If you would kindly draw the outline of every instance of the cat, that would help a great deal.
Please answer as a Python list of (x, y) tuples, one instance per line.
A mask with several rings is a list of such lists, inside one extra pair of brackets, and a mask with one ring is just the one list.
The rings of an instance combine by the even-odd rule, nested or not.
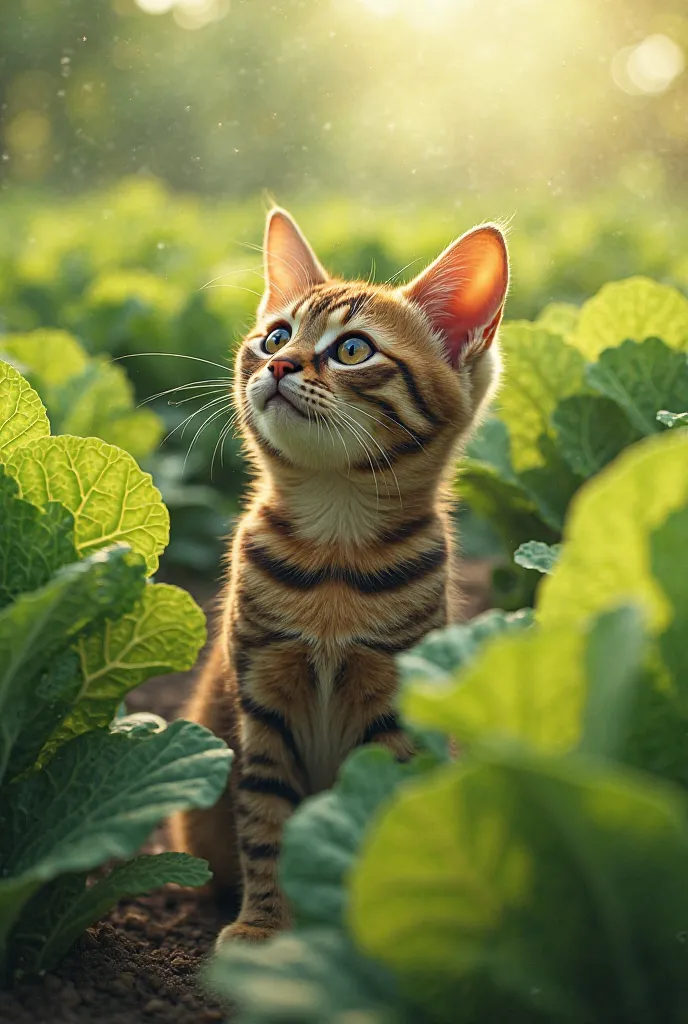
[(505, 236), (495, 224), (482, 225), (461, 236), (415, 279), (400, 288), (330, 278), (289, 213), (276, 207), (268, 215), (264, 243), (265, 289), (255, 323), (236, 354), (234, 396), (240, 430), (254, 474), (253, 485), (233, 537), (219, 629), (186, 714), (224, 738), (236, 754), (228, 790), (212, 810), (188, 812), (174, 820), (175, 846), (209, 860), (218, 887), (243, 889), (240, 916), (217, 939), (263, 940), (290, 924), (289, 908), (278, 886), (277, 869), (283, 825), (306, 796), (330, 788), (345, 757), (360, 744), (379, 743), (403, 761), (414, 753), (395, 710), (397, 653), (413, 646), (429, 631), (456, 619), (461, 611), (449, 514), (456, 454), (492, 398), (499, 380), (500, 360), (496, 337), (510, 281)]

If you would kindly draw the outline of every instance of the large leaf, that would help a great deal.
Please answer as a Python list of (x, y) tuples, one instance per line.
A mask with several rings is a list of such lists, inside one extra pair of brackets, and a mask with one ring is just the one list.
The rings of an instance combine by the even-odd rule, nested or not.
[(626, 341), (616, 348), (608, 349), (601, 353), (597, 362), (586, 368), (586, 381), (590, 387), (615, 402), (625, 413), (637, 431), (643, 435), (649, 435), (661, 431), (656, 416), (658, 409), (679, 408), (688, 400), (688, 353), (672, 350), (658, 338), (652, 337), (639, 344), (632, 341)]
[(62, 742), (67, 738), (110, 723), (126, 693), (154, 675), (188, 670), (193, 666), (206, 638), (205, 615), (186, 591), (169, 585), (147, 585), (140, 599), (131, 611), (113, 622), (108, 622), (100, 633), (81, 639), (77, 646), (80, 663), (82, 682), (74, 709), (64, 723), (55, 742)]
[(43, 588), (21, 596), (0, 614), (0, 781), (3, 776), (13, 746), (25, 725), (36, 712), (36, 702), (41, 699), (42, 674), (56, 656), (67, 649), (84, 632), (102, 623), (107, 616), (117, 617), (127, 611), (139, 597), (144, 585), (144, 566), (141, 559), (122, 548), (95, 553), (88, 559), (60, 570)]
[(650, 337), (661, 338), (673, 349), (688, 349), (688, 300), (675, 289), (643, 277), (635, 277), (604, 285), (597, 295), (583, 305), (576, 329), (571, 333), (570, 340), (587, 359), (594, 360), (603, 350), (620, 345), (627, 340), (641, 342)]
[(145, 557), (150, 574), (156, 570), (159, 556), (169, 540), (169, 516), (150, 475), (142, 472), (130, 454), (96, 439), (67, 436), (40, 438), (14, 451), (6, 461), (8, 470), (18, 481), (22, 498), (42, 507), (51, 501), (59, 501), (74, 514), (76, 548), (81, 555), (117, 541), (123, 541)]
[(402, 782), (422, 770), (412, 762), (408, 765), (400, 765), (389, 752), (378, 746), (371, 746), (354, 753), (347, 759), (332, 790), (318, 795), (306, 801), (285, 826), (280, 867), (280, 882), (294, 910), (298, 927), (320, 925), (341, 927), (348, 897), (347, 877), (355, 861), (363, 837), (380, 806), (384, 804)]
[(16, 781), (5, 793), (1, 810), (4, 824), (0, 840), (0, 861), (4, 868), (0, 883), (0, 963), (7, 934), (29, 897), (44, 883), (66, 873), (91, 870), (111, 858), (129, 858), (143, 842), (153, 827), (172, 813), (190, 807), (207, 808), (216, 802), (225, 786), (232, 754), (223, 742), (201, 726), (180, 720), (161, 732), (109, 732), (101, 729), (78, 737), (63, 746), (39, 772)]
[(595, 475), (626, 448), (645, 436), (634, 427), (622, 409), (611, 399), (589, 395), (576, 395), (565, 399), (558, 405), (552, 416), (552, 421), (556, 434), (556, 446), (572, 470), (584, 478)]
[(650, 552), (652, 572), (671, 606), (671, 617), (667, 627), (659, 639), (659, 646), (662, 658), (673, 679), (676, 694), (682, 707), (684, 716), (688, 716), (688, 502), (685, 507), (674, 513), (654, 532), (650, 539)]
[(38, 395), (15, 369), (7, 363), (0, 361), (0, 460), (5, 462), (9, 455), (28, 441), (49, 435), (50, 427), (45, 409)]
[(207, 983), (216, 993), (238, 1008), (238, 1015), (231, 1017), (239, 1024), (375, 1024), (424, 1024), (424, 1017), (415, 1010), (403, 1007), (393, 978), (385, 969), (358, 953), (351, 941), (338, 929), (310, 928), (296, 933), (285, 933), (263, 945), (229, 943), (222, 947), (206, 972)]
[(537, 617), (544, 624), (584, 622), (593, 614), (627, 601), (635, 602), (646, 613), (650, 630), (662, 631), (672, 616), (667, 600), (652, 574), (650, 564), (650, 536), (672, 513), (688, 504), (688, 437), (679, 431), (642, 441), (624, 453), (611, 465), (582, 488), (573, 503), (564, 533), (565, 541), (559, 562), (553, 574), (542, 581), (538, 592)]
[(642, 618), (635, 607), (622, 607), (602, 615), (594, 622), (588, 638), (585, 660), (587, 683), (587, 697), (583, 719), (583, 734), (579, 749), (585, 753), (611, 758), (617, 756), (627, 740), (632, 728), (631, 717), (637, 708), (636, 697), (642, 675), (643, 661), (646, 651), (646, 639)]
[(449, 733), (464, 741), (473, 742), (494, 734), (521, 740), (545, 751), (558, 752), (573, 748), (580, 738), (582, 713), (586, 692), (585, 662), (586, 634), (579, 628), (563, 628), (544, 631), (536, 629), (495, 638), (455, 679), (444, 683), (419, 681), (409, 686), (401, 707), (411, 721)]
[(434, 630), (410, 650), (397, 656), (396, 661), (402, 685), (414, 679), (434, 680), (445, 683), (455, 671), (472, 661), (483, 644), (490, 639), (504, 633), (519, 632), (532, 624), (532, 613), (530, 608), (507, 614), (499, 609), (493, 609), (463, 624), (453, 624), (442, 629)]
[[(481, 978), (509, 997), (504, 1008), (524, 1006), (548, 1013), (547, 1019), (584, 1021), (588, 1024), (682, 1024), (688, 992), (684, 937), (688, 918), (688, 828), (684, 803), (673, 790), (572, 757), (556, 762), (495, 748), (479, 767), (454, 767), (399, 792), (370, 839), (352, 878), (351, 921), (359, 946), (395, 971), (406, 990), (420, 996), (437, 1021), (457, 1020), (471, 979)], [(469, 1020), (513, 1019), (482, 1014), (478, 1005)]]
[(19, 489), (15, 480), (6, 474), (4, 467), (0, 465), (0, 573), (0, 609), (22, 592), (33, 590), (45, 584), (57, 569), (77, 559), (74, 545), (74, 524), (72, 515), (58, 503), (50, 503), (42, 510), (18, 497)]
[(202, 886), (212, 877), (206, 862), (183, 853), (166, 852), (155, 855), (141, 855), (116, 867), (105, 877), (87, 887), (87, 873), (66, 875), (41, 888), (26, 905), (12, 933), (13, 965), (23, 970), (35, 973), (49, 969), (56, 963), (85, 929), (99, 919), (120, 899), (139, 895), (169, 883), (185, 886)]
[(560, 400), (581, 390), (584, 370), (584, 360), (578, 351), (569, 345), (559, 336), (527, 322), (510, 322), (501, 329), (500, 338), (507, 368), (504, 386), (499, 394), (497, 415), (508, 427), (514, 469), (518, 472), (543, 465), (545, 461), (541, 448), (540, 437), (552, 435), (550, 417)]

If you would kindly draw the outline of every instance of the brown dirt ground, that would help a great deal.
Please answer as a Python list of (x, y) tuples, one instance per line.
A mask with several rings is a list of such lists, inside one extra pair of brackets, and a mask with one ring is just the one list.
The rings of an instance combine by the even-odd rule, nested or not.
[[(201, 987), (197, 975), (221, 926), (231, 920), (236, 908), (217, 906), (207, 893), (171, 886), (150, 895), (121, 901), (108, 916), (89, 929), (57, 967), (39, 978), (19, 980), (12, 991), (0, 991), (0, 1024), (157, 1024), (206, 1024), (226, 1020), (227, 1014)], [(170, 720), (178, 715), (193, 684), (193, 673), (153, 678), (126, 698), (129, 711), (150, 710)], [(489, 563), (477, 562), (463, 564), (464, 592), (466, 596), (465, 618), (470, 618), (487, 608)], [(209, 587), (188, 586), (208, 613), (214, 610), (213, 593)], [(168, 847), (165, 827), (159, 829), (145, 846), (146, 852), (160, 852)]]

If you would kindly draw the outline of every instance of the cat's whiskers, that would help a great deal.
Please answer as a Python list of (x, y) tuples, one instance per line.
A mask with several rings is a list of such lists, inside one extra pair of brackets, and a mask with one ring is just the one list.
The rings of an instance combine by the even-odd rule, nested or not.
[(166, 435), (161, 443), (167, 442), (179, 429), (183, 430), (179, 438), (183, 438), (186, 427), (191, 420), (195, 417), (218, 403), (226, 401), (226, 396), (223, 395), (208, 402), (187, 416)]
[(232, 276), (236, 276), (249, 273), (254, 274), (262, 278), (264, 275), (256, 268), (249, 267), (225, 272), (212, 279), (201, 286), (198, 290), (199, 292), (205, 290), (228, 277)]
[[(379, 490), (377, 482), (377, 477), (375, 469), (375, 463), (371, 453), (365, 441), (357, 431), (354, 426), (342, 419), (340, 420), (342, 427), (350, 431), (358, 441), (367, 457), (370, 464), (376, 493), (376, 511), (379, 511)], [(334, 409), (331, 413), (333, 420), (338, 419), (342, 416), (341, 412)], [(389, 497), (389, 488), (387, 484), (388, 495)]]
[(139, 403), (138, 407), (142, 406), (167, 395), (182, 391), (205, 388), (207, 384), (212, 390), (217, 386), (226, 386), (232, 383), (232, 378), (228, 376), (224, 378), (210, 378), (195, 382), (191, 382), (176, 386), (157, 393), (146, 398)]
[(218, 417), (225, 412), (225, 408), (221, 408), (210, 414), (199, 428), (193, 438), (186, 454), (183, 465), (183, 469), (185, 469), (189, 457), (196, 441), (206, 427)]
[(336, 424), (330, 424), (326, 416), (323, 416), (322, 419), (330, 434), (331, 440), (332, 438), (333, 452), (335, 449), (335, 444), (334, 437), (332, 433), (332, 426), (336, 430), (347, 458), (347, 463), (348, 467), (347, 472), (347, 477), (349, 477), (351, 472), (351, 464), (348, 449), (343, 437)]
[(113, 357), (112, 362), (116, 362), (131, 358), (148, 357), (156, 357), (177, 358), (199, 362), (219, 368), (225, 373), (229, 372), (230, 368), (226, 365), (221, 364), (211, 360), (186, 354), (155, 351), (153, 352), (131, 353)]
[[(339, 409), (337, 411), (345, 420), (351, 423), (355, 423), (356, 427), (365, 433), (377, 447), (386, 463), (395, 483), (399, 499), (400, 508), (403, 504), (399, 482), (388, 455), (384, 449), (370, 432), (346, 413)], [(386, 477), (384, 477), (388, 492), (388, 497), (390, 496), (389, 487)]]
[(221, 429), (213, 451), (213, 455), (211, 461), (210, 477), (212, 482), (215, 462), (219, 448), (220, 454), (220, 460), (221, 468), (224, 468), (224, 444), (234, 424), (237, 414), (233, 413), (228, 419)]
[[(338, 404), (343, 405), (356, 411), (368, 417), (385, 429), (390, 430), (381, 420), (352, 403), (347, 402), (340, 398), (337, 399)], [(404, 430), (426, 455), (429, 454), (418, 437), (406, 427), (402, 424), (393, 419), (393, 417), (383, 413), (382, 415), (392, 423)]]

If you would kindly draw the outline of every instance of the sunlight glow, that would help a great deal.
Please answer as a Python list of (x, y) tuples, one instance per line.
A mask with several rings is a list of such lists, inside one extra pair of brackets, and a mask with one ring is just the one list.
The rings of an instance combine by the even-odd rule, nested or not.
[(359, 0), (360, 4), (372, 14), (381, 18), (388, 18), (398, 15), (402, 16), (412, 23), (415, 27), (424, 28), (436, 28), (457, 12), (457, 8), (471, 8), (474, 4), (474, 0), (423, 0), (422, 4), (414, 0)]
[(662, 34), (655, 34), (647, 37), (637, 46), (624, 48), (616, 53), (612, 60), (611, 71), (615, 84), (625, 92), (632, 95), (653, 94), (660, 94), (666, 91), (685, 68), (685, 56), (680, 46), (667, 36)]
[(174, 0), (135, 0), (140, 9), (149, 14), (161, 14), (165, 13), (171, 9), (174, 3)]

